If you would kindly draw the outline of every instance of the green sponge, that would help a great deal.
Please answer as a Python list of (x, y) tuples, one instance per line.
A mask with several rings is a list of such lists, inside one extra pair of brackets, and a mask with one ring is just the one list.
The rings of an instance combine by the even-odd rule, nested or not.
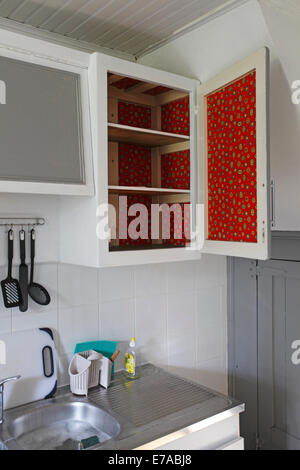
[(81, 440), (81, 444), (83, 449), (87, 449), (88, 448), (96, 445), (100, 443), (99, 439), (96, 435), (88, 438), (84, 439)]

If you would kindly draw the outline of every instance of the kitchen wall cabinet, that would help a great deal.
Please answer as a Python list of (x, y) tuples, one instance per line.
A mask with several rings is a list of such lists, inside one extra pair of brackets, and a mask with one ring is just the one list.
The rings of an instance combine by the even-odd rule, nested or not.
[(27, 52), (26, 54), (9, 47), (1, 49), (0, 66), (0, 79), (2, 86), (0, 113), (1, 164), (0, 179), (0, 192), (87, 195), (92, 195), (94, 191), (92, 164), (92, 153), (89, 112), (88, 71), (84, 65), (72, 65), (63, 60), (58, 46), (56, 58), (52, 58)]
[[(4, 130), (0, 192), (62, 194), (57, 215), (60, 243), (60, 262), (89, 266), (127, 265), (200, 259), (202, 252), (267, 260), (269, 252), (269, 174), (267, 121), (268, 51), (263, 49), (204, 84), (187, 78), (98, 53), (88, 54), (2, 31), (0, 40), (8, 46), (2, 47), (0, 65), (1, 100), (0, 109)], [(148, 226), (147, 238), (128, 240), (127, 233), (132, 219), (131, 204), (142, 203), (150, 213), (153, 204), (163, 205), (171, 211), (169, 237), (159, 217), (152, 238), (153, 219), (140, 223)], [(120, 235), (120, 196), (126, 197), (125, 238)], [(99, 231), (109, 203), (117, 216), (108, 220), (109, 230), (104, 227), (105, 236), (99, 237)], [(14, 121), (18, 137), (13, 141), (11, 125)], [(184, 231), (178, 235), (174, 222), (175, 218)], [(11, 152), (20, 159), (20, 164), (6, 156)], [(24, 92), (20, 93), (19, 77), (23, 77)], [(41, 113), (48, 102), (51, 113)], [(180, 214), (171, 210), (175, 203)], [(22, 37), (24, 49), (18, 48)], [(41, 100), (35, 100), (36, 93), (40, 93)], [(15, 115), (19, 104), (20, 116)], [(15, 68), (15, 73), (10, 72), (10, 67)]]
[[(269, 253), (269, 169), (267, 125), (268, 49), (262, 49), (203, 85), (197, 81), (97, 53), (92, 55), (89, 73), (90, 83), (96, 196), (93, 207), (95, 224), (92, 238), (87, 234), (87, 256), (83, 255), (79, 245), (75, 251), (79, 263), (88, 257), (97, 265), (117, 265), (175, 261), (200, 258), (202, 252), (267, 260)], [(128, 236), (132, 213), (130, 206), (142, 202), (150, 214), (152, 204), (165, 204), (169, 207), (175, 203), (190, 210), (181, 212), (181, 226), (189, 229), (181, 236), (175, 235), (176, 227), (167, 240), (163, 233), (163, 222), (159, 222), (155, 240), (150, 237), (153, 219), (141, 220), (149, 234), (142, 239), (132, 239)], [(64, 199), (64, 226), (69, 236), (82, 231), (82, 214), (76, 215), (76, 202)], [(66, 242), (62, 249), (66, 263), (74, 260), (74, 247)], [(107, 223), (100, 239), (96, 241), (96, 226), (106, 211)], [(126, 220), (121, 221), (121, 197), (126, 196)], [(113, 218), (105, 208), (109, 203), (113, 209)], [(98, 246), (95, 253), (91, 247)], [(65, 216), (72, 213), (72, 219)]]

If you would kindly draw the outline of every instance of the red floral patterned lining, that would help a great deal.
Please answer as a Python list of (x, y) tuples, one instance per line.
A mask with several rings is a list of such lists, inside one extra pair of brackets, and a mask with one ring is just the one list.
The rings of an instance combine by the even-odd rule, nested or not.
[(144, 186), (151, 187), (151, 149), (148, 147), (143, 147), (135, 144), (119, 143), (119, 185), (124, 186)]
[(125, 77), (121, 79), (113, 83), (112, 82), (112, 86), (116, 87), (119, 89), (127, 90), (136, 85), (142, 82), (139, 80), (127, 77)]
[(189, 135), (190, 131), (190, 124), (189, 101), (189, 97), (185, 97), (166, 104), (161, 107), (161, 118), (162, 130), (166, 132), (177, 134), (185, 135)]
[[(152, 196), (142, 195), (136, 194), (138, 195), (127, 195), (127, 201), (128, 209), (134, 204), (143, 204), (147, 207), (148, 211), (148, 218), (142, 218), (142, 223), (145, 228), (148, 222), (148, 233), (149, 239), (140, 239), (134, 240), (128, 237), (128, 239), (124, 240), (120, 239), (119, 242), (120, 246), (139, 246), (150, 245), (152, 244), (151, 235), (151, 210)], [(127, 226), (129, 227), (131, 221), (135, 219), (135, 216), (131, 217), (127, 216)], [(138, 231), (140, 230), (138, 227)]]
[(208, 239), (215, 240), (257, 243), (257, 188), (256, 165), (256, 71), (252, 72), (208, 96), (207, 101), (208, 162)]
[(131, 126), (141, 128), (147, 128), (147, 129), (151, 128), (151, 107), (122, 101), (118, 101), (118, 122), (119, 124)]
[[(176, 222), (174, 225), (174, 212), (172, 211), (170, 215), (170, 239), (163, 240), (165, 244), (168, 245), (180, 247), (185, 247), (190, 241), (190, 234), (187, 238), (185, 235), (185, 226), (189, 226), (189, 234), (190, 232), (190, 203), (180, 203), (180, 207), (176, 208), (176, 212), (180, 218), (182, 213), (182, 227), (177, 226)], [(173, 204), (168, 204), (170, 208)]]
[(190, 189), (190, 150), (185, 150), (187, 151), (182, 151), (165, 154), (161, 156), (161, 184), (163, 188), (186, 189)]
[(167, 87), (163, 86), (157, 86), (155, 87), (150, 89), (144, 92), (144, 94), (152, 95), (153, 96), (157, 96), (166, 92), (171, 91), (171, 89)]
[[(174, 212), (170, 211), (170, 238), (163, 240), (164, 244), (179, 247), (185, 247), (190, 241), (190, 234), (187, 238), (185, 235), (185, 226), (190, 230), (190, 203), (180, 203), (176, 209), (179, 217), (182, 217), (182, 228), (180, 225), (174, 224)], [(150, 245), (152, 244), (151, 235), (151, 211), (152, 197), (145, 195), (127, 195), (127, 211), (134, 204), (143, 204), (147, 207), (148, 213), (148, 239), (142, 239), (140, 238), (136, 240), (131, 239), (128, 234), (128, 240), (120, 239), (119, 242), (120, 246), (125, 247)], [(142, 226), (137, 229), (139, 232), (144, 226), (144, 231), (147, 224), (147, 217), (142, 218)], [(127, 230), (129, 230), (129, 226), (132, 220), (133, 220), (137, 217), (135, 216), (127, 216)], [(120, 205), (120, 214), (122, 217), (122, 210)], [(170, 208), (174, 204), (167, 204)], [(168, 223), (167, 218), (165, 223)]]

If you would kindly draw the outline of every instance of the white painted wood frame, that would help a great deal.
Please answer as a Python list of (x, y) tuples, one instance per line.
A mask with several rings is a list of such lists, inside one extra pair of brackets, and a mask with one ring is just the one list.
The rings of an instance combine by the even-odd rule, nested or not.
[[(94, 53), (91, 58), (90, 77), (90, 86), (92, 99), (92, 120), (94, 153), (95, 157), (97, 204), (108, 203), (109, 188), (108, 183), (108, 130), (107, 107), (108, 98), (107, 85), (108, 72), (152, 83), (156, 85), (162, 85), (176, 90), (180, 90), (189, 93), (190, 99), (190, 144), (191, 166), (191, 201), (195, 207), (198, 198), (197, 191), (198, 187), (197, 182), (196, 139), (196, 124), (195, 109), (197, 94), (198, 81), (190, 79), (156, 69), (98, 53)], [(201, 254), (195, 246), (182, 248), (170, 248), (121, 251), (109, 251), (109, 240), (99, 240), (99, 266), (114, 266), (192, 260), (201, 258)], [(191, 213), (192, 224), (196, 217)]]
[[(198, 90), (198, 108), (199, 112), (198, 135), (198, 176), (199, 192), (202, 196), (199, 202), (204, 205), (204, 220), (198, 222), (199, 236), (204, 242), (201, 252), (206, 253), (265, 260), (269, 258), (270, 246), (269, 192), (270, 194), (269, 173), (268, 93), (269, 52), (267, 48), (263, 48), (200, 86)], [(207, 127), (206, 110), (207, 96), (242, 77), (242, 76), (256, 69), (256, 130), (257, 154), (257, 243), (229, 242), (208, 240), (208, 206), (207, 202), (208, 188), (207, 157)]]
[(55, 69), (70, 72), (80, 76), (80, 90), (82, 133), (84, 175), (85, 182), (82, 184), (55, 183), (28, 181), (18, 181), (0, 180), (0, 193), (19, 193), (40, 194), (59, 195), (82, 196), (92, 196), (95, 190), (94, 181), (91, 127), (90, 116), (90, 103), (88, 73), (88, 54), (80, 53), (71, 50), (61, 46), (53, 45), (47, 47), (47, 44), (42, 41), (23, 37), (21, 47), (20, 44), (20, 36), (10, 32), (4, 31), (0, 31), (0, 55), (5, 57)]

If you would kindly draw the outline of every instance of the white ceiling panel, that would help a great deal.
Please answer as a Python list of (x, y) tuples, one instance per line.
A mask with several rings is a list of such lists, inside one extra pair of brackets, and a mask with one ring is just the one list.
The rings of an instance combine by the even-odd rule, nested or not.
[(179, 33), (183, 34), (186, 28), (190, 28), (192, 24), (197, 25), (201, 20), (221, 14), (229, 9), (240, 5), (248, 0), (0, 0), (0, 17), (22, 25), (29, 25), (41, 31), (51, 32), (66, 38), (78, 41), (78, 43), (91, 44), (91, 51), (94, 45), (96, 49), (103, 47), (119, 52), (134, 55), (141, 55), (145, 52), (169, 40)]

